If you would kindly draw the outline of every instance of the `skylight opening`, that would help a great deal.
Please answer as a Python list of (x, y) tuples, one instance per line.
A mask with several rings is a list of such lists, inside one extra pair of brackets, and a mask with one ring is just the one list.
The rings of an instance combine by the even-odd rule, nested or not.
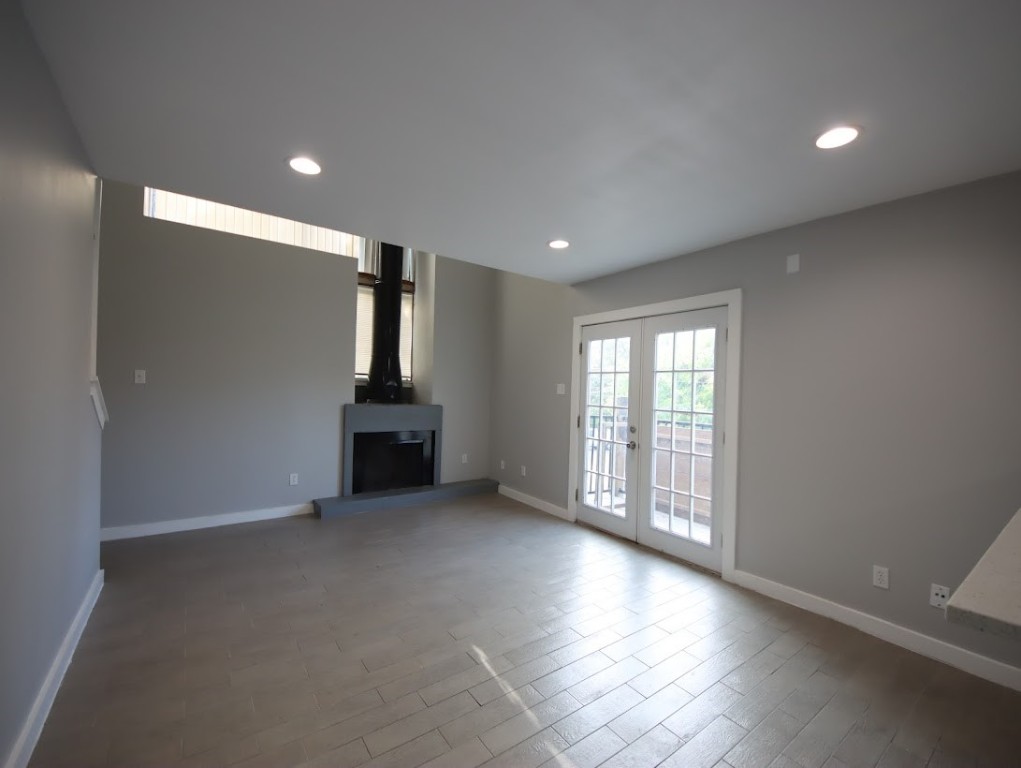
[(143, 214), (148, 217), (299, 247), (356, 258), (364, 251), (363, 238), (343, 232), (237, 207), (145, 186), (144, 193)]

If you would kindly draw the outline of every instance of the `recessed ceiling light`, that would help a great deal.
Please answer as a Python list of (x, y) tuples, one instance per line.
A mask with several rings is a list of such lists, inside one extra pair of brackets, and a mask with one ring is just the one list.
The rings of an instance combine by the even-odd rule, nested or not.
[(321, 172), (321, 168), (319, 164), (307, 156), (298, 156), (290, 159), (289, 164), (292, 169), (297, 172), (306, 175), (317, 175)]
[(563, 239), (556, 239), (549, 241), (548, 246), (553, 249), (566, 249), (570, 244), (567, 240)]
[(825, 149), (831, 149), (843, 146), (855, 140), (858, 136), (860, 132), (858, 128), (851, 126), (844, 125), (835, 127), (823, 133), (817, 138), (815, 143), (818, 148)]

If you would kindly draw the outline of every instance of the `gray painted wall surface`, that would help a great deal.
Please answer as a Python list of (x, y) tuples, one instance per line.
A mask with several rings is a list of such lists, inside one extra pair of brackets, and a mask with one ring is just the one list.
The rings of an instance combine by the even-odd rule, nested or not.
[[(498, 276), (494, 308), (497, 318), (491, 418), (493, 432), (490, 476), (515, 489), (563, 507), (567, 504), (567, 474), (570, 432), (571, 340), (571, 316), (568, 304), (570, 289), (566, 286), (502, 272)], [(565, 383), (565, 395), (557, 395), (556, 383)], [(521, 465), (526, 466), (526, 476), (521, 475)]]
[[(453, 482), (488, 477), (490, 465), (490, 415), (492, 384), (494, 321), (493, 305), (497, 272), (489, 268), (436, 256), (435, 267), (431, 386), (432, 402), (444, 407), (442, 482)], [(462, 463), (463, 453), (468, 453), (468, 463)]]
[[(353, 259), (146, 218), (142, 214), (142, 189), (108, 181), (104, 186), (99, 311), (99, 371), (112, 418), (104, 434), (102, 525), (110, 527), (298, 504), (339, 493), (342, 404), (354, 401), (354, 336), (357, 262)], [(133, 384), (133, 369), (147, 370), (147, 385)], [(290, 472), (299, 472), (299, 486), (288, 486)]]
[(0, 0), (0, 329), (0, 548), (0, 764), (5, 762), (33, 702), (98, 569), (100, 430), (89, 398), (90, 326), (92, 294), (92, 226), (94, 183), (77, 136), (16, 2)]
[[(510, 301), (501, 302), (501, 341), (496, 365), (499, 393), (494, 403), (494, 456), (529, 449), (529, 466), (549, 466), (549, 483), (509, 479), (510, 484), (561, 506), (566, 505), (567, 454), (563, 434), (572, 417), (565, 399), (550, 407), (545, 384), (528, 391), (528, 366), (547, 379), (563, 375), (555, 366), (572, 316), (737, 288), (745, 289), (737, 567), (1015, 664), (1021, 663), (1021, 647), (950, 625), (927, 602), (930, 582), (957, 586), (1021, 503), (1021, 342), (1021, 303), (1016, 299), (1021, 280), (1021, 174), (1013, 174), (793, 227), (565, 289), (503, 278)], [(871, 587), (872, 564), (890, 567), (890, 591)], [(801, 253), (801, 273), (785, 274), (787, 254)], [(562, 300), (562, 315), (543, 307)], [(536, 328), (537, 312), (547, 329)]]

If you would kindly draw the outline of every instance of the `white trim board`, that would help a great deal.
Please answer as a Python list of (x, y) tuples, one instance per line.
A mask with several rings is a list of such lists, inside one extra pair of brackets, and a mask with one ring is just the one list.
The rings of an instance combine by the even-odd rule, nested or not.
[(126, 539), (239, 524), (313, 514), (313, 508), (311, 502), (298, 505), (276, 507), (157, 522), (104, 528), (100, 529), (100, 541), (108, 541)]
[(502, 484), (498, 485), (498, 493), (512, 499), (531, 507), (570, 522), (574, 522), (574, 517), (570, 514), (568, 510), (541, 499), (527, 494)]
[(989, 681), (1021, 692), (1021, 669), (962, 648), (883, 619), (747, 572), (735, 570), (729, 580), (738, 585), (767, 596), (851, 626), (875, 637), (944, 663)]
[(580, 412), (579, 388), (581, 380), (580, 357), (576, 352), (581, 342), (583, 326), (643, 318), (725, 306), (728, 314), (728, 327), (726, 388), (723, 426), (725, 437), (723, 452), (723, 497), (721, 501), (722, 553), (722, 574), (724, 579), (731, 580), (735, 571), (737, 512), (737, 496), (742, 327), (742, 289), (732, 289), (724, 291), (651, 304), (574, 317), (571, 352), (573, 356), (570, 411), (570, 444), (568, 488), (568, 520), (574, 521), (577, 517), (577, 503), (575, 493), (578, 487), (579, 435), (576, 419)]
[(4, 764), (4, 768), (24, 768), (28, 765), (55, 698), (82, 634), (103, 586), (105, 573), (100, 569), (95, 575), (45, 677), (33, 703), (30, 711)]

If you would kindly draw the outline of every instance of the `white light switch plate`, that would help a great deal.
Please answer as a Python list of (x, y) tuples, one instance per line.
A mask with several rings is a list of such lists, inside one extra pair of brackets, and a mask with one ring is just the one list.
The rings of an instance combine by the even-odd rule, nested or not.
[(134, 384), (146, 384), (146, 370), (142, 369), (134, 369)]

